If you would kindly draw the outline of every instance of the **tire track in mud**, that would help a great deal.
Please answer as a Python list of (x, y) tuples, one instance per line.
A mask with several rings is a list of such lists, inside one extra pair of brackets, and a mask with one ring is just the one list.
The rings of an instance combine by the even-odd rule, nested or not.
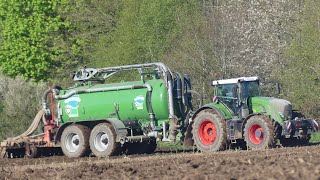
[(257, 178), (262, 179), (316, 179), (320, 178), (320, 145), (291, 148), (281, 148), (262, 150), (233, 150), (209, 153), (184, 152), (178, 153), (170, 153), (166, 152), (149, 155), (125, 155), (107, 158), (97, 158), (91, 157), (72, 159), (63, 156), (55, 157), (32, 159), (0, 159), (0, 179), (67, 179), (107, 179), (148, 179), (152, 178), (169, 179), (243, 179), (253, 179)]

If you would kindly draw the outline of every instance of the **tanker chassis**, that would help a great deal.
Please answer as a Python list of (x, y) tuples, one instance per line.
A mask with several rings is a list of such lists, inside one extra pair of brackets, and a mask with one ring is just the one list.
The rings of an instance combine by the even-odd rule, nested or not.
[[(67, 89), (55, 86), (45, 92), (42, 99), (43, 108), (37, 115), (28, 130), (18, 137), (9, 138), (1, 143), (1, 157), (19, 157), (23, 156), (32, 157), (45, 153), (53, 154), (61, 150), (66, 156), (75, 158), (92, 154), (98, 157), (104, 157), (118, 154), (123, 152), (144, 153), (153, 153), (157, 146), (157, 141), (175, 142), (178, 132), (185, 146), (196, 146), (198, 150), (205, 152), (221, 150), (240, 143), (245, 143), (251, 149), (262, 149), (275, 146), (277, 139), (283, 142), (291, 140), (308, 142), (311, 132), (319, 131), (316, 120), (296, 118), (292, 117), (292, 108), (289, 101), (274, 98), (260, 97), (259, 79), (255, 77), (231, 79), (227, 80), (213, 81), (214, 90), (216, 95), (213, 102), (194, 110), (192, 106), (192, 91), (189, 77), (172, 71), (162, 63), (149, 63), (96, 69), (92, 68), (82, 68), (75, 72), (73, 79), (78, 82), (74, 87)], [(136, 71), (140, 80), (114, 83), (106, 82), (116, 74), (125, 71)], [(43, 133), (36, 134), (39, 126), (43, 126)]]

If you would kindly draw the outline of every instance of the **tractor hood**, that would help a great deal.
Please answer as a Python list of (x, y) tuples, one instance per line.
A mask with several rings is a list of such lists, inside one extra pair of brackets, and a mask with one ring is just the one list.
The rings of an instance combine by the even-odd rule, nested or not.
[(290, 102), (286, 100), (282, 99), (275, 98), (269, 97), (252, 97), (251, 100), (252, 111), (255, 113), (266, 113), (272, 117), (275, 120), (281, 124), (283, 123), (283, 121), (291, 119), (292, 115), (292, 106)]

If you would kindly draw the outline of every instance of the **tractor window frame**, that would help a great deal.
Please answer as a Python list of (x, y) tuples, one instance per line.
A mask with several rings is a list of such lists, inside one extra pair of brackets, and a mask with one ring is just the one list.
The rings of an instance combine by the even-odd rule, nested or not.
[(258, 80), (254, 81), (245, 81), (241, 82), (241, 96), (242, 98), (257, 97), (261, 96), (261, 91), (260, 84)]
[(236, 99), (233, 93), (233, 89), (236, 85), (237, 87), (237, 83), (234, 83), (230, 84), (220, 84), (216, 85), (216, 96), (220, 98), (231, 99)]

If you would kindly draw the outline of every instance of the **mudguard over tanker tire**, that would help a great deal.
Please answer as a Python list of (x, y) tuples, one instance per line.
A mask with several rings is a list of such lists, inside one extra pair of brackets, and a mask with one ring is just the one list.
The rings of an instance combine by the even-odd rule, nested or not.
[(249, 149), (262, 149), (271, 148), (275, 147), (276, 143), (276, 140), (278, 136), (277, 132), (275, 128), (274, 121), (268, 117), (263, 115), (255, 115), (251, 117), (250, 117), (247, 121), (244, 128), (244, 139)]
[(194, 120), (193, 125), (192, 133), (194, 142), (198, 150), (204, 152), (209, 152), (222, 150), (226, 149), (227, 145), (227, 139), (226, 124), (225, 120), (220, 117), (220, 115), (213, 110), (209, 109), (211, 110), (204, 110), (199, 113)]
[(73, 158), (82, 157), (88, 155), (89, 155), (90, 151), (89, 146), (89, 140), (90, 130), (88, 127), (78, 124), (72, 124), (65, 128), (61, 136), (61, 147), (64, 154), (68, 157)]
[(97, 157), (105, 157), (119, 154), (121, 152), (120, 149), (120, 143), (116, 141), (116, 134), (114, 129), (112, 125), (108, 123), (103, 123), (96, 125), (92, 130), (90, 136), (90, 148), (93, 154)]

